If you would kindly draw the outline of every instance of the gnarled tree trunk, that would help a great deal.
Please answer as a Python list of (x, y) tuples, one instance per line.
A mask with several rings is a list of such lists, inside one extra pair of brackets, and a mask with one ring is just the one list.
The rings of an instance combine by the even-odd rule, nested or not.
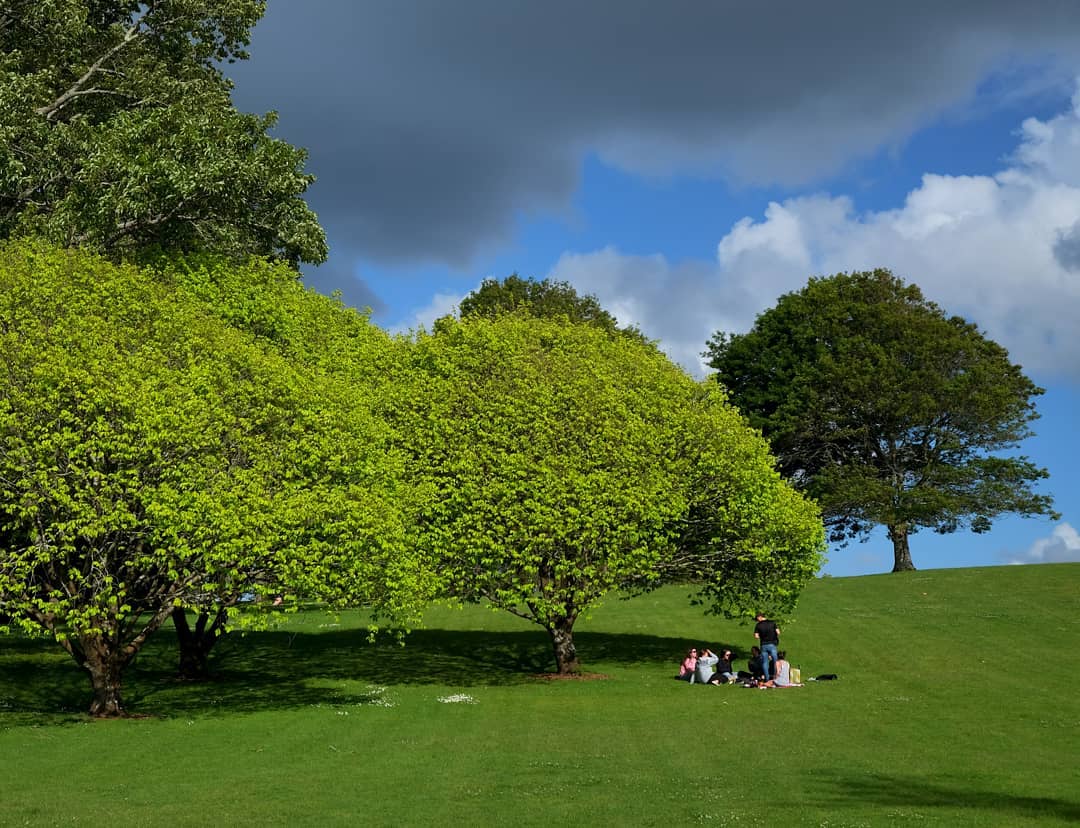
[(189, 624), (185, 610), (178, 607), (171, 612), (179, 648), (178, 677), (184, 680), (198, 681), (206, 679), (208, 675), (208, 656), (217, 640), (224, 632), (224, 625), (227, 618), (226, 608), (219, 608), (211, 624), (209, 612), (202, 612), (198, 615), (194, 630)]
[(911, 571), (916, 569), (913, 564), (910, 553), (908, 529), (907, 524), (888, 525), (888, 537), (893, 542), (894, 556), (894, 566), (892, 572)]
[(83, 668), (88, 672), (92, 687), (93, 697), (89, 712), (93, 717), (121, 717), (126, 715), (121, 698), (122, 680), (122, 672), (130, 659), (123, 651), (117, 652), (104, 635), (80, 635), (80, 647), (84, 655)]
[(580, 672), (580, 665), (573, 640), (573, 626), (577, 616), (561, 616), (550, 623), (547, 627), (552, 643), (558, 674), (563, 675), (575, 674)]

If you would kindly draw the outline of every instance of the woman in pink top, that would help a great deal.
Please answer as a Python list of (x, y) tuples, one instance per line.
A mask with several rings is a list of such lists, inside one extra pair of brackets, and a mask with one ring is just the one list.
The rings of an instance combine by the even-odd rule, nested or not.
[(688, 652), (686, 658), (682, 661), (677, 679), (693, 682), (697, 663), (697, 658), (698, 652), (696, 648), (691, 648)]

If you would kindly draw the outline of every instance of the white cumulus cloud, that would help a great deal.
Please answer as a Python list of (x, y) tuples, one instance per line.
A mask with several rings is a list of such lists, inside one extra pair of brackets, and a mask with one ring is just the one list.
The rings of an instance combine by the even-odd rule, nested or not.
[(1075, 562), (1080, 561), (1080, 533), (1067, 522), (1063, 522), (1056, 526), (1049, 537), (1038, 539), (1019, 557), (1013, 558), (1007, 562), (1013, 564)]
[(459, 305), (466, 295), (436, 293), (428, 304), (413, 311), (412, 317), (406, 322), (392, 328), (393, 333), (404, 333), (421, 328), (430, 330), (434, 321), (449, 314), (457, 314)]
[(571, 282), (580, 292), (593, 293), (625, 323), (637, 323), (646, 334), (660, 340), (670, 355), (696, 374), (706, 370), (698, 356), (714, 331), (742, 332), (784, 292), (801, 289), (809, 276), (887, 266), (949, 312), (964, 315), (1009, 349), (1012, 358), (1036, 375), (1080, 380), (1080, 338), (1074, 334), (1080, 310), (1080, 91), (1069, 110), (1045, 122), (1030, 117), (1020, 128), (1018, 148), (1004, 167), (993, 176), (956, 176), (927, 173), (901, 206), (891, 210), (859, 213), (848, 196), (823, 194), (770, 203), (761, 219), (742, 218), (718, 241), (716, 260), (673, 264), (660, 256), (629, 256), (611, 248), (589, 253), (568, 253), (558, 261), (549, 276)]

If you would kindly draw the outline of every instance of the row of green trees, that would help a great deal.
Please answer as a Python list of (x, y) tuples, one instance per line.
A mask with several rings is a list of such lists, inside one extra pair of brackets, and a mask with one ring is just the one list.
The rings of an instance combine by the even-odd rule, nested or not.
[[(613, 589), (648, 589), (673, 580), (698, 584), (717, 610), (786, 609), (820, 566), (824, 535), (817, 509), (779, 478), (765, 441), (746, 425), (715, 384), (695, 382), (644, 339), (594, 325), (521, 312), (441, 320), (432, 332), (395, 340), (337, 301), (304, 289), (288, 267), (251, 260), (164, 257), (138, 268), (41, 241), (20, 241), (0, 246), (0, 361), (7, 371), (0, 393), (0, 608), (26, 629), (45, 629), (87, 671), (93, 690), (92, 714), (122, 715), (122, 672), (145, 641), (174, 612), (192, 610), (213, 619), (247, 592), (292, 594), (351, 606), (362, 605), (407, 626), (430, 600), (482, 601), (530, 619), (548, 631), (559, 672), (579, 670), (572, 629), (577, 618)], [(769, 572), (767, 593), (754, 573)]]
[[(489, 280), (431, 332), (396, 340), (338, 302), (302, 289), (294, 267), (326, 258), (324, 233), (301, 197), (310, 182), (301, 151), (267, 135), (274, 119), (236, 112), (221, 63), (244, 58), (250, 30), (265, 8), (263, 0), (0, 0), (0, 238), (31, 237), (0, 247), (0, 343), (5, 374), (0, 397), (0, 614), (52, 634), (90, 675), (96, 715), (120, 714), (122, 669), (171, 613), (180, 636), (182, 665), (196, 672), (240, 595), (286, 592), (372, 610), (407, 625), (431, 599), (483, 600), (531, 619), (548, 630), (558, 670), (576, 670), (573, 622), (607, 591), (694, 582), (717, 611), (788, 608), (819, 564), (824, 535), (814, 498), (836, 538), (858, 536), (883, 523), (895, 545), (897, 570), (912, 567), (907, 536), (919, 528), (984, 530), (999, 513), (1053, 514), (1050, 498), (1031, 488), (1045, 473), (1024, 459), (995, 456), (1027, 436), (1039, 390), (975, 327), (942, 311), (885, 270), (813, 280), (762, 315), (748, 335), (716, 335), (707, 353), (720, 382), (694, 383), (633, 328), (621, 328), (593, 297), (579, 297), (569, 285), (523, 279)], [(749, 428), (729, 398), (772, 443), (782, 478), (761, 435)]]

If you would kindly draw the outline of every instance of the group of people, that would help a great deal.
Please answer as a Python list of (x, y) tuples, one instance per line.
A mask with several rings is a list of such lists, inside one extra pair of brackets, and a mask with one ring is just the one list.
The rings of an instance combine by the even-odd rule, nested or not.
[(754, 645), (751, 649), (746, 671), (736, 671), (732, 664), (732, 649), (721, 649), (718, 654), (706, 647), (690, 648), (680, 666), (678, 678), (692, 683), (713, 684), (717, 685), (738, 683), (748, 687), (781, 688), (803, 686), (792, 673), (792, 669), (784, 651), (778, 649), (780, 630), (777, 624), (762, 613), (757, 613), (754, 635), (760, 646)]

